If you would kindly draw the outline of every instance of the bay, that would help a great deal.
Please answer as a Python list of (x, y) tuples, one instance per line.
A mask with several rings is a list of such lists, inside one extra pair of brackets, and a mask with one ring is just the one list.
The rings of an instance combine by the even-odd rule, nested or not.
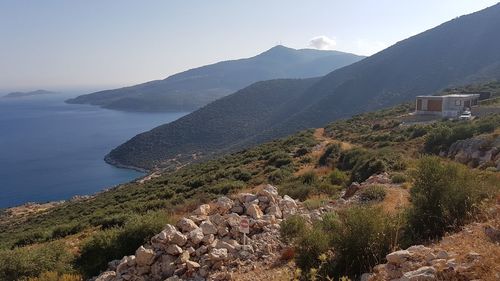
[(0, 98), (0, 209), (29, 202), (42, 202), (68, 199), (76, 195), (86, 195), (144, 176), (141, 172), (113, 167), (104, 162), (103, 158), (110, 150), (139, 133), (149, 130), (161, 124), (171, 122), (187, 114), (187, 112), (171, 113), (140, 113), (115, 111), (88, 105), (75, 105), (63, 103), (69, 96), (57, 94), (48, 96), (17, 98)]

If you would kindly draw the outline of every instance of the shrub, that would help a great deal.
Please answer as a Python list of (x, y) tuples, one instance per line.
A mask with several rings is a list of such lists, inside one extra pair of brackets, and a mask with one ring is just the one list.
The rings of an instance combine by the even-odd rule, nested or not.
[(304, 218), (298, 215), (293, 215), (282, 221), (280, 225), (280, 234), (283, 240), (289, 243), (295, 240), (296, 238), (302, 236), (306, 229), (306, 222)]
[(331, 275), (336, 277), (345, 276), (359, 276), (364, 272), (369, 272), (373, 266), (383, 262), (386, 255), (389, 253), (396, 243), (397, 231), (397, 225), (394, 224), (395, 220), (383, 212), (381, 208), (367, 207), (355, 207), (340, 212), (338, 216), (338, 221), (326, 220), (322, 223), (324, 228), (332, 228), (331, 235), (332, 239), (331, 243), (335, 251), (335, 258), (325, 270)]
[(124, 225), (129, 217), (130, 216), (124, 215), (112, 215), (114, 216), (106, 217), (99, 217), (92, 220), (91, 219), (91, 224), (94, 226), (101, 226), (101, 229), (106, 229), (114, 227), (120, 227)]
[(399, 173), (395, 173), (391, 175), (391, 182), (395, 184), (398, 184), (403, 183), (407, 181), (407, 177), (403, 174)]
[(312, 171), (308, 171), (299, 177), (300, 182), (307, 185), (311, 185), (317, 182), (318, 180), (318, 178), (316, 174)]
[(336, 143), (335, 144), (331, 144), (327, 147), (325, 151), (320, 157), (318, 163), (321, 166), (334, 166), (340, 155), (341, 149), (340, 144)]
[(386, 194), (386, 192), (383, 186), (377, 185), (373, 185), (364, 189), (360, 194), (360, 199), (363, 201), (372, 201), (376, 200), (377, 201), (381, 201), (385, 198)]
[[(297, 250), (296, 263), (304, 273), (310, 273), (312, 268), (320, 276), (334, 277), (334, 281), (342, 276), (358, 277), (361, 273), (370, 271), (371, 267), (384, 261), (385, 255), (389, 253), (396, 243), (398, 227), (396, 223), (398, 221), (384, 213), (381, 208), (367, 207), (355, 207), (336, 213), (325, 214), (322, 221), (317, 222), (305, 231), (301, 231), (293, 241)], [(332, 248), (335, 255), (328, 254)]]
[(24, 235), (15, 242), (14, 245), (16, 247), (20, 247), (29, 245), (42, 242), (49, 240), (49, 235), (45, 232), (40, 231), (36, 231), (36, 232), (29, 233)]
[(331, 184), (336, 185), (345, 185), (348, 180), (348, 176), (343, 172), (337, 169), (335, 169), (329, 174), (328, 178)]
[(32, 247), (16, 248), (12, 250), (7, 250), (0, 252), (0, 280), (6, 280), (6, 281), (23, 279), (29, 277), (35, 277), (46, 271), (53, 271), (58, 273), (69, 272), (71, 271), (71, 265), (73, 257), (65, 248), (63, 243), (59, 242), (53, 242), (37, 247)]
[(290, 164), (292, 161), (292, 159), (289, 154), (288, 154), (284, 152), (276, 152), (269, 157), (268, 161), (268, 165), (271, 165), (276, 167), (279, 168), (286, 165)]
[(162, 211), (151, 212), (141, 216), (133, 216), (122, 228), (112, 228), (99, 232), (90, 238), (83, 244), (80, 257), (77, 259), (76, 263), (86, 277), (90, 277), (96, 275), (107, 267), (107, 263), (112, 260), (121, 258), (122, 256), (133, 254), (136, 249), (150, 239), (154, 235), (162, 230), (165, 224), (169, 222), (168, 216), (163, 212)]
[(291, 174), (289, 171), (287, 171), (282, 169), (278, 169), (278, 170), (273, 171), (268, 175), (268, 179), (271, 183), (275, 184), (279, 184), (292, 175)]
[(291, 197), (296, 199), (303, 200), (307, 199), (309, 196), (314, 190), (311, 186), (303, 184), (298, 182), (293, 181), (281, 185), (278, 190), (280, 194), (285, 195), (285, 194), (291, 196)]
[(69, 224), (56, 227), (52, 232), (52, 238), (55, 239), (64, 238), (64, 237), (78, 233), (84, 229), (85, 227), (83, 224), (79, 223), (72, 223), (74, 224)]
[(463, 166), (453, 163), (442, 164), (439, 158), (435, 157), (425, 157), (420, 160), (416, 174), (415, 183), (410, 192), (412, 204), (412, 208), (408, 210), (408, 228), (409, 242), (419, 242), (442, 237), (446, 231), (452, 230), (464, 224), (472, 215), (475, 210), (475, 206), (480, 200), (481, 184), (476, 181), (477, 175), (472, 174), (472, 172)]

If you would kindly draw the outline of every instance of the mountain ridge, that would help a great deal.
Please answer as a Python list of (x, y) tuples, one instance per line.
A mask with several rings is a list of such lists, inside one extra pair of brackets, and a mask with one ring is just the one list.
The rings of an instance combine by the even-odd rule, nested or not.
[(283, 78), (309, 78), (323, 75), (333, 70), (364, 58), (353, 54), (336, 51), (325, 51), (310, 49), (294, 49), (278, 45), (258, 55), (248, 58), (224, 61), (195, 68), (172, 75), (162, 80), (155, 80), (132, 86), (111, 90), (106, 90), (80, 96), (66, 101), (70, 103), (82, 103), (98, 105), (106, 108), (129, 111), (191, 111), (201, 107), (213, 101), (259, 81)]
[[(191, 114), (183, 118), (193, 121), (187, 126), (182, 126), (176, 121), (135, 137), (111, 151), (107, 158), (129, 165), (141, 162), (142, 167), (149, 169), (163, 166), (163, 161), (180, 155), (185, 159), (189, 159), (194, 152), (209, 155), (240, 149), (260, 142), (287, 135), (302, 129), (321, 126), (330, 121), (412, 100), (415, 96), (423, 94), (433, 94), (447, 87), (500, 79), (500, 38), (496, 36), (500, 26), (500, 3), (487, 9), (449, 21), (422, 33), (401, 41), (390, 47), (372, 56), (334, 71), (310, 84), (300, 86), (304, 91), (287, 97), (286, 93), (280, 92), (288, 86), (277, 85), (275, 81), (261, 82), (258, 86), (269, 95), (256, 93), (254, 84), (251, 92), (246, 88), (234, 95), (227, 96), (225, 102), (231, 101), (230, 105), (225, 106), (218, 100), (202, 108), (203, 117), (196, 117), (201, 121), (196, 121)], [(224, 112), (232, 107), (239, 107), (242, 115), (251, 116), (252, 107), (245, 109), (244, 105), (249, 103), (251, 97), (241, 98), (242, 91), (254, 98), (268, 98), (272, 100), (275, 95), (285, 99), (280, 101), (279, 106), (272, 108), (273, 112), (265, 116), (267, 124), (252, 131), (239, 127), (231, 127), (231, 134), (236, 135), (245, 131), (247, 138), (236, 138), (227, 143), (226, 129), (220, 128), (225, 119), (214, 119), (214, 111)], [(175, 135), (186, 134), (206, 127), (210, 127), (210, 134), (217, 136), (206, 140), (206, 144), (201, 148), (197, 139), (188, 139), (173, 146)], [(256, 121), (242, 118), (241, 122), (251, 123)], [(197, 143), (196, 150), (192, 149), (192, 143)], [(301, 82), (294, 81), (296, 88)], [(200, 112), (194, 112), (195, 116), (199, 116)], [(175, 134), (168, 134), (175, 129)], [(201, 134), (198, 138), (206, 138)]]

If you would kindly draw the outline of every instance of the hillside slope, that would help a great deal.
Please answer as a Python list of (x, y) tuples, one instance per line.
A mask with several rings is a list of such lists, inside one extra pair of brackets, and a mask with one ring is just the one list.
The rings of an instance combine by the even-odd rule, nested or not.
[[(322, 126), (329, 121), (411, 100), (418, 94), (433, 94), (447, 87), (470, 83), (500, 79), (500, 37), (497, 36), (500, 29), (500, 3), (482, 11), (455, 19), (432, 29), (398, 43), (381, 52), (361, 61), (332, 72), (312, 85), (302, 85), (306, 90), (298, 94), (287, 95), (277, 92), (288, 87), (280, 85), (278, 89), (269, 90), (277, 85), (275, 81), (259, 83), (259, 88), (269, 89), (263, 92), (256, 91), (255, 85), (234, 95), (249, 95), (243, 99), (227, 97), (226, 104), (217, 103), (217, 107), (206, 107), (173, 123), (159, 127), (147, 133), (139, 135), (112, 151), (107, 158), (110, 162), (147, 168), (152, 168), (181, 153), (184, 158), (195, 152), (209, 154), (222, 152), (220, 148), (239, 148), (255, 143), (286, 135), (301, 129)], [(258, 115), (248, 120), (248, 112), (255, 112), (255, 108), (247, 105), (248, 101), (260, 99), (262, 103), (272, 103), (276, 94), (280, 97), (279, 106), (271, 106), (272, 114)], [(213, 119), (212, 112), (216, 108), (221, 115), (237, 107), (242, 118), (235, 114)], [(228, 128), (220, 125), (227, 122), (242, 123), (246, 125), (231, 127), (231, 135), (240, 135), (237, 139), (225, 136)], [(201, 131), (208, 128), (217, 138), (215, 146), (212, 137), (206, 144), (202, 139), (206, 137)], [(189, 136), (193, 131), (201, 132), (194, 138), (184, 138), (181, 144), (177, 141), (178, 136)], [(253, 123), (268, 124), (264, 128)], [(176, 146), (169, 145), (176, 142)]]
[(153, 81), (133, 86), (110, 90), (102, 91), (77, 97), (66, 102), (71, 103), (80, 103), (97, 105), (113, 109), (131, 111), (191, 111), (201, 107), (212, 101), (232, 93), (253, 83), (259, 81), (282, 78), (306, 78), (322, 76), (331, 71), (358, 61), (364, 57), (336, 51), (325, 51), (309, 49), (296, 50), (282, 46), (275, 46), (269, 50), (256, 56), (249, 58), (221, 62), (185, 71), (171, 76), (163, 80)]

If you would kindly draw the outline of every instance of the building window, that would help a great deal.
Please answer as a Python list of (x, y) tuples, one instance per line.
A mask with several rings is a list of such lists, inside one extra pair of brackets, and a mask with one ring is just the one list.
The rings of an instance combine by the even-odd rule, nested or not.
[(461, 100), (455, 100), (455, 104), (456, 106), (460, 106), (461, 104)]

